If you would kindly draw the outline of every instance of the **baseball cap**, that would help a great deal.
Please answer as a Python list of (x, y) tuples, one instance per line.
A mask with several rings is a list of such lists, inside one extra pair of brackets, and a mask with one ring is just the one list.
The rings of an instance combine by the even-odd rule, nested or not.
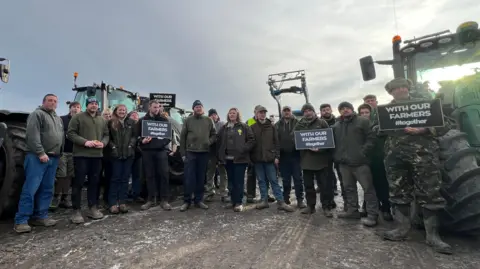
[(255, 108), (255, 112), (259, 112), (263, 111), (267, 112), (268, 111), (265, 107), (261, 105), (257, 105)]

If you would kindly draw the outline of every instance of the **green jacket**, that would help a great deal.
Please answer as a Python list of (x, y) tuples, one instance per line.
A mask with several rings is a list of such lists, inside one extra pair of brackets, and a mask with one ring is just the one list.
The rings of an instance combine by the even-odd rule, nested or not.
[(62, 152), (64, 141), (64, 133), (62, 119), (57, 115), (55, 111), (48, 111), (41, 107), (39, 107), (28, 116), (26, 130), (26, 137), (27, 151), (39, 155), (47, 154), (60, 155)]
[(293, 117), (286, 122), (285, 119), (281, 118), (275, 125), (278, 135), (280, 146), (280, 152), (289, 153), (295, 152), (294, 134), (293, 132), (294, 128), (298, 122), (296, 118), (292, 116)]
[(249, 122), (251, 128), (255, 139), (255, 144), (250, 154), (251, 161), (254, 163), (266, 162), (267, 163), (273, 163), (276, 159), (280, 159), (280, 146), (277, 131), (275, 127), (272, 122), (267, 118), (263, 124), (259, 121), (255, 120), (254, 119), (255, 123), (252, 121)]
[[(329, 162), (331, 158), (331, 154), (330, 150), (326, 149), (322, 149), (316, 152), (309, 150), (300, 150), (301, 166), (303, 170), (320, 170), (328, 166)], [(324, 120), (320, 118), (316, 117), (314, 120), (310, 121), (306, 118), (302, 118), (295, 126), (294, 131), (299, 131), (321, 129), (329, 128), (328, 123)]]
[(204, 115), (191, 115), (185, 120), (180, 136), (180, 152), (183, 157), (187, 151), (192, 152), (210, 152), (210, 146), (215, 143), (216, 137), (216, 132), (214, 124), (212, 119)]
[(109, 131), (106, 120), (100, 115), (91, 116), (88, 112), (82, 112), (73, 116), (68, 127), (67, 138), (71, 140), (73, 144), (73, 156), (78, 157), (103, 157), (103, 148), (89, 148), (85, 147), (85, 142), (95, 140), (102, 142), (106, 148), (109, 142)]
[(110, 157), (116, 159), (126, 159), (134, 157), (137, 138), (135, 122), (131, 119), (125, 119), (123, 123), (120, 123), (120, 126), (117, 128), (114, 127), (113, 120), (109, 120), (108, 124), (110, 140), (108, 145), (111, 150)]

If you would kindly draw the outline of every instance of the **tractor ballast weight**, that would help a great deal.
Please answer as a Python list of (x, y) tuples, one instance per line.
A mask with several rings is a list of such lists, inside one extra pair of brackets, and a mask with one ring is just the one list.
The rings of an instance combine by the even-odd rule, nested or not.
[(413, 39), (404, 41), (405, 46), (401, 47), (402, 40), (400, 36), (394, 36), (392, 43), (393, 59), (385, 61), (374, 61), (371, 56), (360, 58), (360, 64), (364, 81), (376, 79), (375, 64), (392, 66), (395, 78), (401, 77), (409, 79), (414, 85), (410, 90), (412, 95), (423, 89), (419, 82), (423, 79), (422, 75), (437, 70), (444, 70), (450, 67), (461, 67), (469, 64), (478, 66), (472, 70), (463, 69), (459, 77), (442, 81), (434, 81), (440, 85), (436, 97), (442, 100), (443, 111), (447, 120), (453, 128), (445, 135), (438, 138), (440, 149), (440, 156), (442, 176), (445, 184), (442, 194), (448, 202), (442, 214), (441, 225), (445, 231), (480, 236), (480, 170), (479, 163), (480, 133), (480, 70), (476, 69), (480, 67), (480, 30), (476, 22), (467, 22), (460, 25), (454, 34), (447, 30)]
[[(274, 98), (278, 105), (278, 109), (279, 117), (281, 117), (281, 112), (282, 106), (280, 102), (280, 98), (282, 94), (286, 93), (303, 94), (307, 103), (309, 103), (309, 97), (308, 90), (306, 82), (306, 77), (305, 70), (298, 70), (296, 71), (292, 71), (268, 75), (267, 85), (269, 86), (270, 95)], [(296, 86), (292, 86), (288, 88), (282, 88), (284, 82), (289, 81), (295, 81), (300, 79), (300, 87)]]

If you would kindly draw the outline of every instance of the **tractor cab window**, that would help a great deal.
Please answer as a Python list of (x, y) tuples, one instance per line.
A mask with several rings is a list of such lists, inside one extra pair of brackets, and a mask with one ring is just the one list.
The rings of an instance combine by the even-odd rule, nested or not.
[(480, 76), (480, 42), (469, 43), (464, 46), (463, 45), (455, 44), (438, 49), (424, 52), (419, 52), (414, 56), (417, 78), (418, 83), (436, 92), (444, 85), (454, 81), (460, 80), (466, 77), (477, 74)]
[(129, 96), (131, 94), (130, 93), (120, 90), (114, 90), (106, 96), (108, 96), (108, 105), (113, 109), (116, 105), (121, 104), (125, 105), (128, 111), (131, 111), (136, 110), (137, 106), (137, 102)]
[(74, 101), (79, 102), (81, 106), (82, 111), (86, 111), (86, 100), (89, 98), (93, 97), (97, 99), (98, 101), (99, 109), (100, 111), (103, 106), (102, 90), (97, 90), (95, 91), (95, 95), (91, 95), (91, 96), (87, 94), (87, 90), (83, 91), (77, 91), (76, 95), (75, 96)]
[(174, 108), (170, 108), (169, 111), (169, 116), (179, 124), (182, 125), (183, 123), (183, 119), (182, 114), (181, 114), (179, 109)]

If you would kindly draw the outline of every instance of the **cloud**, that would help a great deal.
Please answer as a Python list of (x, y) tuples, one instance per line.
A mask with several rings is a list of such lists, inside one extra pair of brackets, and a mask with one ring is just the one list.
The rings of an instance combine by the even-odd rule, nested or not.
[[(389, 67), (377, 66), (377, 79), (371, 82), (362, 82), (358, 59), (366, 55), (373, 55), (375, 59), (389, 59), (391, 55), (391, 37), (398, 32), (405, 39), (447, 29), (455, 29), (461, 22), (478, 18), (480, 6), (469, 0), (430, 0), (420, 1), (408, 0), (396, 1), (397, 24), (394, 19), (392, 1), (376, 0), (367, 3), (351, 0), (333, 1), (222, 1), (218, 0), (200, 1), (115, 1), (100, 1), (88, 0), (77, 2), (55, 0), (43, 1), (10, 1), (2, 6), (2, 19), (5, 28), (0, 45), (0, 53), (12, 61), (12, 79), (0, 92), (0, 105), (6, 108), (30, 111), (39, 104), (44, 94), (51, 92), (57, 94), (62, 102), (73, 99), (75, 93), (71, 91), (73, 71), (80, 72), (79, 85), (103, 81), (147, 95), (151, 92), (176, 93), (178, 105), (190, 108), (194, 100), (200, 99), (207, 108), (214, 107), (223, 115), (231, 107), (237, 107), (248, 116), (256, 104), (263, 104), (276, 113), (276, 104), (269, 94), (266, 82), (268, 74), (301, 69), (306, 69), (311, 102), (317, 107), (322, 103), (331, 103), (334, 108), (342, 101), (347, 100), (357, 106), (366, 93), (376, 94), (383, 103), (390, 99), (382, 87), (393, 75)], [(304, 103), (303, 96), (285, 95), (282, 99), (283, 104), (299, 107)], [(62, 104), (58, 110), (66, 112), (66, 106)]]

